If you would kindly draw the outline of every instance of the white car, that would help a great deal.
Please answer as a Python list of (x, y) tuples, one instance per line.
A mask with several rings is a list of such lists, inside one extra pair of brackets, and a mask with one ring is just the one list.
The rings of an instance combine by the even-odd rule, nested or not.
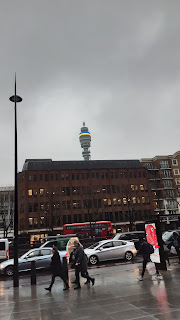
[[(36, 269), (46, 269), (50, 268), (52, 253), (52, 249), (51, 247), (47, 247), (45, 248), (39, 248), (30, 250), (19, 258), (18, 261), (19, 268), (19, 272), (26, 271), (30, 271), (31, 269), (31, 262), (34, 261), (36, 262)], [(0, 273), (8, 276), (12, 276), (14, 272), (14, 259), (10, 259), (10, 260), (3, 261), (0, 265)], [(67, 255), (66, 251), (60, 252), (59, 250), (59, 253), (61, 260)]]
[(137, 253), (134, 243), (128, 241), (124, 241), (111, 239), (109, 240), (104, 240), (94, 244), (88, 248), (84, 250), (86, 255), (87, 255), (89, 263), (92, 265), (96, 265), (98, 262), (103, 261), (121, 259), (125, 259), (129, 261), (131, 261), (133, 258)]

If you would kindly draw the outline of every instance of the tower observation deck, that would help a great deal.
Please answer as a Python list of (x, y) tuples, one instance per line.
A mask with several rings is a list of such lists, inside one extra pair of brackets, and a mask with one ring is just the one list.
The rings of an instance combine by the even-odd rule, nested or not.
[(90, 150), (89, 150), (91, 143), (91, 136), (89, 130), (88, 132), (88, 127), (85, 126), (85, 122), (83, 122), (83, 127), (81, 128), (81, 132), (79, 134), (79, 139), (81, 146), (81, 148), (83, 148), (82, 154), (84, 158), (85, 161), (90, 160)]

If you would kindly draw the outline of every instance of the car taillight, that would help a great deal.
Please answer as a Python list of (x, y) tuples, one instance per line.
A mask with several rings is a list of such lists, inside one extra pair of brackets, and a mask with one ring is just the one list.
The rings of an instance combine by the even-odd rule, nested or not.
[(6, 259), (9, 260), (9, 248), (6, 252)]

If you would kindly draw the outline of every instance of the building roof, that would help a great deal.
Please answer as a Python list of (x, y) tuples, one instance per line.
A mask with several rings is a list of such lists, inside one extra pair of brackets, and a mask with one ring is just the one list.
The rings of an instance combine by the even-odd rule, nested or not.
[(139, 160), (95, 160), (83, 161), (85, 160), (77, 161), (53, 161), (50, 159), (26, 159), (23, 167), (22, 171), (26, 171), (26, 170), (30, 171), (39, 170), (65, 170), (69, 169), (74, 170), (85, 169), (83, 170), (94, 169), (118, 169), (143, 168), (143, 167)]

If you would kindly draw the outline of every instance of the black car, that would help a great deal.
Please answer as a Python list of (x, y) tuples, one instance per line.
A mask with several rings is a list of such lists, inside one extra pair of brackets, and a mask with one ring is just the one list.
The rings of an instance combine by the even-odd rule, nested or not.
[(142, 242), (144, 237), (145, 237), (145, 231), (135, 231), (131, 232), (127, 232), (121, 233), (117, 233), (114, 238), (116, 240), (124, 240), (134, 242), (136, 249), (138, 250)]

